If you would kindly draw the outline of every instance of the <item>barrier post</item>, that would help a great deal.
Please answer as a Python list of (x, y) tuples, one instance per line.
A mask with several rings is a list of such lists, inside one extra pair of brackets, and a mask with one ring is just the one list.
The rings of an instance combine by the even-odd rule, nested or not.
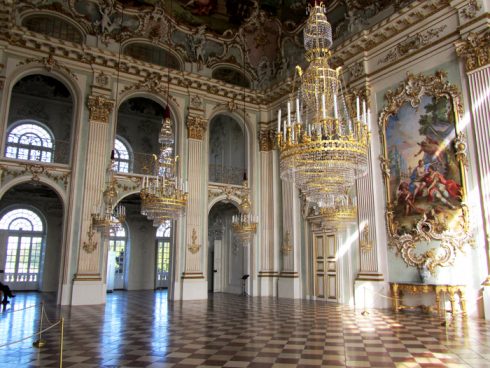
[(45, 312), (44, 309), (44, 301), (42, 301), (41, 304), (41, 309), (39, 325), (39, 338), (33, 344), (33, 346), (37, 348), (41, 348), (45, 346), (46, 344), (46, 340), (42, 339), (43, 321), (43, 317)]

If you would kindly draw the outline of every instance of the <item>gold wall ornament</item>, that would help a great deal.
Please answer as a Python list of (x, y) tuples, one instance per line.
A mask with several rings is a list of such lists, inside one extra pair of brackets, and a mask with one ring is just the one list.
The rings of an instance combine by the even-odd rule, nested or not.
[(109, 123), (109, 116), (114, 106), (114, 101), (110, 99), (106, 98), (102, 96), (98, 96), (90, 95), (87, 100), (87, 106), (89, 110), (89, 120), (92, 122)]
[(54, 55), (50, 53), (47, 57), (35, 58), (28, 58), (23, 61), (18, 63), (17, 66), (32, 64), (40, 64), (50, 73), (53, 69), (64, 72), (71, 76), (73, 79), (78, 80), (77, 76), (67, 67), (54, 58)]
[(360, 235), (360, 241), (359, 243), (361, 251), (366, 252), (370, 252), (373, 248), (373, 244), (371, 240), (370, 242), (369, 235), (369, 229), (368, 225), (365, 225)]
[(205, 131), (206, 131), (207, 127), (207, 122), (203, 117), (194, 115), (189, 115), (187, 119), (188, 134), (188, 138), (190, 139), (203, 140)]
[(93, 253), (97, 248), (97, 243), (93, 238), (95, 232), (92, 228), (92, 226), (90, 226), (88, 231), (87, 234), (88, 238), (88, 242), (83, 241), (83, 247), (82, 247), (85, 252), (89, 254)]
[[(466, 144), (464, 135), (458, 124), (463, 112), (457, 87), (446, 81), (446, 73), (439, 71), (431, 76), (408, 74), (406, 80), (400, 84), (395, 91), (390, 90), (384, 95), (387, 103), (379, 117), (380, 135), (383, 152), (380, 158), (386, 191), (386, 220), (390, 246), (394, 247), (408, 265), (416, 267), (426, 267), (432, 272), (438, 267), (450, 266), (454, 263), (456, 256), (472, 243), (466, 199)], [(396, 137), (404, 136), (403, 146)]]
[(288, 231), (286, 231), (282, 245), (281, 250), (284, 255), (287, 255), (291, 253), (293, 248), (291, 243), (290, 240), (290, 232)]
[(470, 71), (488, 65), (490, 62), (490, 31), (488, 28), (486, 31), (478, 34), (474, 32), (470, 32), (466, 40), (459, 41), (455, 42), (455, 46), (457, 55), (465, 60), (466, 71)]
[(259, 143), (259, 147), (260, 151), (270, 151), (274, 148), (275, 142), (275, 131), (272, 129), (264, 129), (259, 131), (258, 137)]
[(194, 228), (193, 228), (191, 237), (192, 241), (192, 242), (189, 246), (188, 244), (188, 249), (192, 254), (196, 254), (200, 249), (201, 245), (196, 243), (197, 239), (196, 229)]

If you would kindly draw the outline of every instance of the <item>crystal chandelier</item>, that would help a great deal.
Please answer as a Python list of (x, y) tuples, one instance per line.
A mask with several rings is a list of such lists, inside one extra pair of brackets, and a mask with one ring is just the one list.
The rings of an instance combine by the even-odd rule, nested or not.
[(142, 201), (141, 208), (141, 214), (145, 216), (152, 221), (154, 226), (158, 227), (167, 220), (175, 219), (183, 214), (187, 203), (187, 183), (177, 176), (177, 166), (178, 156), (174, 156), (174, 135), (168, 107), (167, 106), (158, 139), (160, 146), (159, 156), (154, 155), (154, 161), (153, 174), (142, 177), (142, 183), (140, 192), (140, 196)]
[(239, 208), (240, 214), (232, 216), (232, 229), (235, 235), (240, 242), (245, 245), (251, 240), (256, 232), (258, 217), (251, 214), (251, 205), (249, 197), (249, 191), (246, 178), (243, 183), (244, 191)]
[(104, 232), (105, 234), (114, 233), (121, 229), (122, 223), (125, 222), (126, 215), (125, 206), (119, 205), (114, 208), (118, 193), (116, 187), (116, 180), (114, 176), (114, 167), (115, 163), (114, 158), (114, 149), (111, 154), (111, 163), (108, 169), (109, 177), (106, 187), (103, 193), (103, 204), (99, 212), (95, 211), (91, 214), (92, 222), (92, 228), (98, 231)]
[[(331, 57), (332, 35), (331, 26), (327, 20), (325, 5), (315, 3), (314, 7), (308, 6), (309, 16), (304, 29), (305, 58), (310, 64), (304, 72), (297, 66), (293, 91), (287, 103), (287, 118), (281, 121), (281, 110), (278, 111), (277, 143), (280, 150), (280, 179), (294, 182), (301, 191), (307, 202), (322, 207), (334, 208), (349, 200), (347, 193), (357, 179), (367, 172), (369, 137), (368, 121), (369, 113), (366, 109), (366, 101), (356, 100), (356, 117), (347, 108), (340, 78), (340, 68), (334, 70), (328, 65)], [(296, 89), (298, 82), (300, 86)]]

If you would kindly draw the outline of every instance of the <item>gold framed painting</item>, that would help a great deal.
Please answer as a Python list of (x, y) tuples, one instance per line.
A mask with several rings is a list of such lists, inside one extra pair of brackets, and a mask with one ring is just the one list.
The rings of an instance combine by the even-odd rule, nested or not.
[(389, 237), (389, 245), (394, 247), (408, 265), (420, 268), (427, 268), (432, 272), (439, 266), (449, 266), (453, 264), (456, 257), (470, 241), (468, 210), (466, 203), (465, 171), (467, 163), (465, 138), (460, 126), (462, 114), (462, 105), (457, 87), (446, 81), (446, 74), (440, 71), (431, 76), (408, 74), (406, 80), (401, 83), (395, 91), (389, 90), (385, 95), (387, 104), (380, 115), (379, 124), (382, 152), (380, 159), (385, 185), (386, 201), (386, 218)]

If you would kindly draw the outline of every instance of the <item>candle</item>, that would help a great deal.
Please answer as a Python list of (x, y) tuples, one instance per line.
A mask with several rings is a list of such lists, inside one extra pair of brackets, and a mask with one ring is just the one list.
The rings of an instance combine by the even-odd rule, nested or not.
[(284, 120), (284, 125), (283, 123), (284, 127), (283, 134), (284, 141), (286, 141), (286, 133), (287, 131), (286, 120)]
[(323, 119), (326, 119), (326, 107), (325, 94), (322, 94), (322, 115)]
[(358, 95), (356, 99), (356, 104), (357, 118), (358, 122), (360, 119), (360, 106), (359, 99)]
[(371, 124), (371, 119), (370, 110), (368, 107), (367, 114), (367, 125), (369, 131)]
[(334, 105), (334, 118), (337, 119), (338, 117), (337, 99), (337, 95), (335, 94), (333, 95)]
[(281, 109), (279, 109), (278, 112), (278, 126), (277, 131), (280, 132), (281, 128)]
[(366, 117), (367, 119), (366, 108), (366, 100), (363, 99), (363, 122), (365, 123), (367, 122)]
[(290, 103), (288, 100), (287, 107), (287, 112), (288, 126), (291, 126), (291, 108)]
[(296, 98), (296, 122), (299, 123), (300, 123), (300, 107), (299, 98)]

